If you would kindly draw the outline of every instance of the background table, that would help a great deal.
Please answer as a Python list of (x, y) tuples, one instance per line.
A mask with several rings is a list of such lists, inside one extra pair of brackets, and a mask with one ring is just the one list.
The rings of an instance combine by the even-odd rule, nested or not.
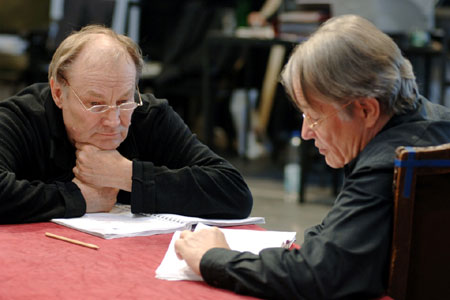
[[(248, 90), (251, 87), (249, 86), (250, 77), (254, 76), (253, 66), (256, 64), (265, 64), (267, 61), (253, 61), (248, 52), (249, 49), (259, 48), (268, 49), (278, 45), (286, 48), (285, 56), (288, 55), (297, 43), (290, 41), (275, 38), (273, 39), (255, 38), (239, 37), (232, 35), (226, 35), (216, 32), (210, 32), (205, 39), (203, 47), (202, 68), (202, 84), (203, 126), (204, 141), (208, 146), (213, 147), (213, 136), (215, 104), (215, 99), (214, 95), (218, 92), (212, 88), (216, 86), (212, 81), (211, 74), (214, 68), (211, 59), (218, 54), (213, 51), (217, 51), (216, 47), (226, 48), (233, 47), (239, 48), (239, 53), (246, 53), (244, 60), (246, 65), (244, 70), (246, 80), (242, 84), (244, 89)], [(247, 115), (250, 106), (249, 99), (246, 99), (246, 105)], [(247, 116), (246, 121), (247, 123), (245, 127), (249, 129), (249, 119)], [(282, 58), (284, 63), (286, 57)], [(246, 143), (246, 137), (243, 142)], [(278, 77), (273, 80), (277, 81)]]
[[(64, 227), (50, 222), (42, 223), (15, 225), (0, 225), (0, 299), (162, 299), (256, 299), (252, 297), (241, 296), (228, 291), (214, 288), (203, 282), (183, 281), (168, 281), (155, 278), (155, 271), (161, 262), (173, 235), (168, 234), (107, 240)], [(101, 249), (95, 250), (46, 237), (44, 232), (50, 232), (59, 235), (98, 245)], [(256, 225), (238, 227), (248, 229), (259, 229)]]

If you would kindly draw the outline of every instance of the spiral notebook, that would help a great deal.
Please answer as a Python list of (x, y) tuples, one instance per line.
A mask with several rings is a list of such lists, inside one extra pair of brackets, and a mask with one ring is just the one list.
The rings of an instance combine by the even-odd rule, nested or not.
[(157, 234), (171, 233), (177, 231), (191, 229), (195, 225), (199, 223), (222, 227), (229, 226), (255, 224), (264, 224), (266, 220), (262, 217), (251, 217), (243, 219), (208, 219), (171, 214), (132, 214), (129, 205), (117, 205), (108, 213), (88, 213), (81, 217), (77, 218), (62, 218), (52, 219), (51, 221), (58, 224), (87, 233), (107, 239), (138, 236), (147, 236)]

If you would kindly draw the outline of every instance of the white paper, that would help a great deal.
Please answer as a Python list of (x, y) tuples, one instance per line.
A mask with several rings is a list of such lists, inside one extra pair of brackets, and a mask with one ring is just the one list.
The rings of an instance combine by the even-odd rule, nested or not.
[(174, 245), (175, 241), (179, 239), (181, 231), (176, 231), (173, 236), (162, 262), (155, 272), (156, 274), (156, 278), (168, 280), (184, 280), (203, 281), (202, 277), (198, 275), (189, 267), (185, 261), (178, 258), (174, 249)]
[(174, 214), (152, 214), (146, 215), (132, 214), (129, 205), (117, 205), (108, 213), (88, 213), (79, 218), (65, 218), (51, 219), (52, 222), (107, 239), (138, 236), (147, 236), (156, 234), (171, 233), (178, 230), (191, 229), (193, 225), (201, 222), (217, 226), (227, 226), (253, 224), (261, 224), (265, 222), (264, 218), (260, 217), (251, 217), (243, 219), (226, 220), (216, 219), (204, 219), (200, 218), (183, 216)]
[[(295, 240), (296, 232), (272, 231), (247, 230), (241, 229), (225, 229), (221, 228), (220, 230), (224, 233), (227, 242), (232, 250), (243, 251), (248, 251), (258, 255), (261, 250), (266, 248), (281, 247), (292, 244)], [(167, 251), (160, 265), (155, 272), (155, 277), (159, 279), (172, 280), (182, 280), (203, 281), (202, 277), (193, 272), (184, 260), (180, 260), (176, 255), (174, 247), (174, 243), (178, 239), (181, 232), (177, 230), (174, 234), (170, 243)], [(201, 223), (199, 223), (196, 228), (195, 231), (210, 227)]]

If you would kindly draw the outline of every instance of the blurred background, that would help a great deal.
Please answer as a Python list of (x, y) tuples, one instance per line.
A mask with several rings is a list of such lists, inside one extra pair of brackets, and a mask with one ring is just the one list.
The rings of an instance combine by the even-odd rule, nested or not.
[(279, 82), (279, 74), (292, 49), (307, 38), (323, 22), (332, 16), (350, 13), (360, 15), (368, 19), (393, 38), (413, 64), (421, 93), (431, 101), (450, 106), (448, 63), (448, 36), (450, 32), (450, 1), (424, 0), (264, 0), (260, 1), (242, 0), (172, 0), (168, 1), (134, 0), (0, 0), (0, 99), (4, 99), (32, 83), (47, 81), (48, 66), (54, 51), (62, 40), (71, 32), (89, 24), (103, 24), (131, 37), (142, 49), (145, 65), (139, 84), (140, 91), (153, 93), (160, 98), (166, 98), (203, 142), (228, 159), (242, 172), (254, 195), (255, 203), (252, 215), (266, 217), (265, 228), (276, 230), (292, 230), (297, 232), (297, 240), (302, 241), (304, 229), (320, 222), (330, 208), (339, 190), (342, 178), (341, 171), (328, 168), (310, 141), (301, 141), (298, 137), (302, 122), (301, 117), (285, 94)]

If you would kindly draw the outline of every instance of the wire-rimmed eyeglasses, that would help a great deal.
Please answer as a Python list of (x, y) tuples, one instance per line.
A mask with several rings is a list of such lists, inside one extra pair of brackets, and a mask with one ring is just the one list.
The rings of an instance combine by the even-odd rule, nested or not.
[(94, 105), (90, 107), (86, 107), (86, 106), (78, 95), (75, 91), (71, 86), (67, 80), (66, 81), (66, 82), (69, 87), (85, 110), (86, 110), (93, 113), (102, 113), (107, 111), (112, 108), (118, 108), (120, 112), (121, 111), (126, 111), (133, 110), (139, 106), (143, 105), (140, 92), (138, 87), (136, 84), (136, 90), (139, 98), (139, 102), (134, 101), (130, 101), (122, 103), (118, 105), (105, 105), (107, 104)]
[(338, 109), (331, 113), (321, 118), (315, 120), (311, 118), (308, 114), (304, 113), (302, 115), (304, 120), (307, 120), (309, 129), (314, 130), (316, 130), (319, 124), (321, 123), (325, 120), (335, 115), (353, 102), (351, 101), (342, 106)]

